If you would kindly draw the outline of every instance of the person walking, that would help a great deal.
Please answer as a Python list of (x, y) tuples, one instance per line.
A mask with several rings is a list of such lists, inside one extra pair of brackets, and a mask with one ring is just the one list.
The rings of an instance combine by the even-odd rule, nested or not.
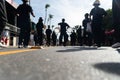
[(50, 46), (51, 40), (52, 29), (51, 31), (50, 26), (50, 25), (48, 25), (48, 29), (46, 31), (47, 42), (47, 46)]
[(76, 40), (77, 36), (75, 30), (73, 30), (73, 31), (70, 35), (71, 40), (70, 38), (71, 42), (71, 46), (75, 46), (76, 44)]
[(39, 46), (43, 45), (43, 30), (44, 26), (42, 17), (40, 17), (36, 26), (37, 33), (38, 37), (38, 42)]
[(82, 24), (84, 28), (84, 32), (83, 36), (84, 44), (91, 46), (92, 44), (92, 35), (91, 24), (91, 20), (88, 13), (85, 14), (85, 18), (82, 23)]
[(27, 4), (28, 0), (22, 0), (23, 4), (20, 4), (17, 9), (17, 13), (18, 17), (17, 20), (18, 18), (18, 26), (20, 29), (19, 40), (18, 44), (18, 48), (21, 48), (22, 46), (21, 46), (23, 42), (23, 48), (24, 46), (26, 48), (28, 46), (30, 38), (31, 24), (30, 26), (31, 23), (30, 18), (30, 14), (34, 17), (36, 16), (34, 14), (31, 6)]
[(98, 46), (96, 47), (101, 47), (102, 39), (102, 31), (103, 33), (102, 28), (102, 23), (104, 16), (105, 16), (107, 15), (106, 11), (102, 8), (99, 7), (100, 3), (99, 0), (96, 0), (93, 5), (95, 7), (91, 10), (90, 15), (91, 18), (92, 16), (92, 24), (91, 22), (93, 36), (94, 40), (94, 43)]
[(77, 41), (79, 46), (83, 46), (83, 40), (82, 31), (82, 27), (81, 24), (77, 30)]
[[(67, 29), (67, 28), (71, 27), (66, 23), (64, 18), (63, 18), (61, 23), (58, 23), (59, 26), (60, 24), (60, 34), (59, 41), (59, 45), (63, 45), (61, 44), (63, 43), (64, 46), (66, 46), (67, 38), (67, 31), (66, 33)], [(64, 42), (62, 42), (62, 40), (64, 36)]]
[[(3, 29), (4, 29), (7, 22), (7, 15), (6, 11), (5, 0), (0, 0), (0, 41), (1, 41)], [(3, 46), (1, 42), (0, 45), (1, 48)]]
[(53, 31), (52, 36), (52, 40), (53, 46), (56, 46), (57, 36), (55, 32), (56, 31)]

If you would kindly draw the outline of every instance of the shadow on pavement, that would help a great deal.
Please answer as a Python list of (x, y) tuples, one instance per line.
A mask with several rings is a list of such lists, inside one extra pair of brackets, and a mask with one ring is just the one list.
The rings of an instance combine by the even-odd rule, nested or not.
[(100, 64), (95, 64), (94, 67), (98, 69), (102, 70), (109, 73), (120, 75), (120, 63), (98, 63)]
[(73, 47), (69, 49), (59, 50), (55, 51), (58, 52), (72, 52), (85, 50), (105, 50), (105, 48), (101, 48), (91, 47)]

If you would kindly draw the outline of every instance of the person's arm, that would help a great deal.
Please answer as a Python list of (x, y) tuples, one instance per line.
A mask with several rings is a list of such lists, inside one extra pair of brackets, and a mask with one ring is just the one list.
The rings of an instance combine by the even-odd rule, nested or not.
[(67, 28), (71, 28), (70, 27), (66, 22)]
[(31, 13), (33, 17), (35, 17), (34, 12), (33, 14), (33, 10)]
[(35, 15), (34, 15), (32, 7), (30, 5), (30, 12), (33, 17), (35, 17)]
[(92, 20), (93, 14), (94, 13), (93, 10), (93, 8), (90, 12), (90, 20)]

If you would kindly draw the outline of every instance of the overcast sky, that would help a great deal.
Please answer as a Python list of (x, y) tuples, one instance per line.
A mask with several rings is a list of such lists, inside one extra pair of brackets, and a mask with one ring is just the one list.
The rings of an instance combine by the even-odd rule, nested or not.
[[(50, 4), (50, 7), (48, 9), (48, 14), (50, 14), (54, 15), (52, 21), (52, 25), (58, 26), (57, 25), (60, 21), (61, 23), (61, 19), (64, 18), (65, 18), (67, 23), (72, 27), (76, 25), (81, 25), (83, 18), (84, 20), (84, 15), (85, 13), (89, 13), (90, 11), (93, 7), (93, 2), (96, 0), (31, 0), (31, 5), (33, 9), (34, 13), (36, 17), (34, 19), (32, 16), (32, 19), (36, 24), (37, 22), (39, 18), (39, 17), (43, 17), (44, 20), (45, 14), (45, 4)], [(101, 5), (99, 6), (101, 7), (105, 9), (105, 10), (113, 8), (112, 7), (112, 0), (100, 0)], [(23, 3), (21, 1), (21, 0), (14, 0), (19, 4)]]

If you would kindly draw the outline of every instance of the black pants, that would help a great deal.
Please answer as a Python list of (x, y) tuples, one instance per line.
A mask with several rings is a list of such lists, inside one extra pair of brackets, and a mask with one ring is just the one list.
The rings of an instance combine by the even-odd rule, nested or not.
[(43, 45), (43, 33), (42, 32), (38, 32), (38, 43), (40, 46)]
[[(66, 45), (66, 43), (68, 39), (67, 40), (68, 36), (67, 38), (67, 33), (60, 33), (59, 42), (60, 45), (63, 43), (64, 44), (62, 45)], [(64, 38), (64, 42), (63, 42), (62, 42), (63, 36)]]
[(101, 46), (102, 40), (102, 32), (103, 32), (101, 27), (101, 23), (95, 23), (93, 24), (92, 25), (92, 29), (94, 42), (95, 44), (96, 42), (97, 46)]
[(50, 35), (47, 35), (47, 45), (50, 46), (50, 44), (51, 40)]
[(21, 29), (19, 36), (19, 41), (18, 45), (22, 45), (23, 43), (23, 46), (28, 46), (30, 38), (30, 30)]

